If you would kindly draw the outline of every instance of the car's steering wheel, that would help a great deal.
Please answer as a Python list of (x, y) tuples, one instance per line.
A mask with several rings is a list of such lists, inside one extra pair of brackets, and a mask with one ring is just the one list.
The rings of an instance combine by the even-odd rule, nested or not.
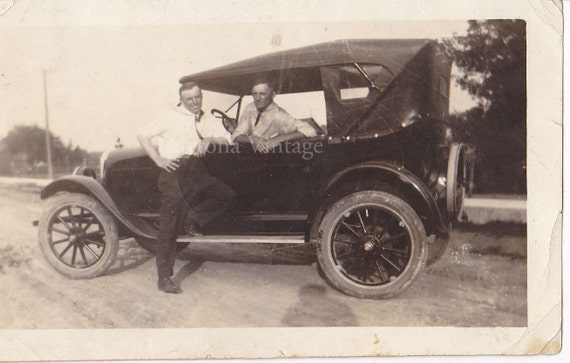
[(228, 132), (233, 133), (234, 129), (237, 127), (237, 123), (236, 119), (230, 117), (222, 111), (221, 111), (217, 109), (211, 109), (211, 114), (218, 118), (222, 118), (222, 123), (225, 128)]

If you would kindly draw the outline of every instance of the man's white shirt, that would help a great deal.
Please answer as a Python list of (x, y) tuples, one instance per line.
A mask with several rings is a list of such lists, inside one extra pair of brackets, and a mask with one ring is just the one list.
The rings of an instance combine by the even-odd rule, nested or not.
[(139, 131), (139, 134), (150, 138), (157, 143), (160, 156), (169, 159), (175, 159), (183, 155), (192, 155), (196, 146), (201, 140), (200, 136), (203, 138), (223, 138), (231, 143), (231, 136), (223, 126), (221, 120), (213, 117), (204, 113), (198, 122), (195, 121), (196, 115), (190, 112), (183, 106), (172, 107), (170, 111), (161, 115), (152, 122), (148, 124)]

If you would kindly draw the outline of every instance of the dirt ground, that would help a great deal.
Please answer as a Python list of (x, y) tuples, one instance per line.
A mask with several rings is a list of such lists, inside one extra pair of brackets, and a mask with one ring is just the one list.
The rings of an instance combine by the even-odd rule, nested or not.
[(374, 326), (455, 326), (462, 327), (527, 326), (527, 310), (526, 231), (524, 225), (507, 225), (463, 226), (455, 229), (449, 247), (443, 257), (423, 273), (409, 289), (395, 298), (387, 300), (363, 300), (344, 295), (333, 289), (319, 276), (314, 258), (315, 250), (310, 246), (211, 244), (192, 244), (178, 256), (175, 268), (175, 278), (183, 290), (181, 295), (168, 295), (156, 291), (155, 259), (131, 239), (122, 241), (116, 263), (105, 276), (89, 280), (71, 280), (59, 274), (49, 266), (39, 249), (36, 230), (31, 221), (38, 219), (42, 208), (38, 194), (31, 190), (0, 187), (0, 329), (220, 327)]

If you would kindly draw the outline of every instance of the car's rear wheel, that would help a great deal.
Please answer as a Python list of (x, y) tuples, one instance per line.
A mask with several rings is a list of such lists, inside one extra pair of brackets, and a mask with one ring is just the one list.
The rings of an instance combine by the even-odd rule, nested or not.
[(332, 206), (321, 221), (318, 239), (318, 256), (319, 264), (328, 281), (336, 288), (346, 294), (363, 298), (387, 298), (402, 292), (417, 276), (424, 266), (427, 258), (425, 230), (418, 216), (410, 206), (400, 198), (385, 192), (369, 190), (357, 192), (344, 197)]
[(50, 199), (46, 208), (41, 217), (38, 230), (40, 247), (49, 264), (62, 274), (73, 279), (84, 279), (96, 277), (106, 272), (113, 263), (118, 252), (119, 242), (117, 227), (113, 217), (101, 203), (89, 196), (82, 194), (69, 193), (57, 195)]
[[(146, 238), (142, 237), (136, 237), (135, 239), (138, 244), (142, 247), (149, 252), (153, 254), (156, 254), (156, 250), (157, 240), (155, 239)], [(186, 243), (178, 242), (180, 243), (176, 243), (176, 252), (180, 252), (186, 248), (191, 243)]]

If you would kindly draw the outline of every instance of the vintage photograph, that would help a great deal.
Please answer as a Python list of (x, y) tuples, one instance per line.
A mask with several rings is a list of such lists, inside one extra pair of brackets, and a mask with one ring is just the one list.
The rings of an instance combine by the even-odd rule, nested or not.
[[(537, 40), (542, 33), (554, 31), (531, 15), (491, 16), (484, 12), (445, 20), (428, 18), (415, 21), (366, 16), (365, 8), (354, 11), (355, 19), (334, 18), (350, 5), (343, 1), (321, 21), (295, 20), (300, 10), (280, 4), (288, 17), (265, 17), (263, 10), (239, 21), (212, 18), (217, 11), (201, 4), (200, 21), (174, 15), (185, 6), (162, 2), (106, 4), (80, 9), (71, 3), (6, 1), (0, 9), (0, 218), (0, 346), (8, 346), (17, 335), (17, 350), (0, 354), (0, 360), (242, 358), (427, 354), (552, 353), (560, 350), (560, 310), (559, 266), (547, 256), (560, 256), (556, 219), (561, 211), (561, 164), (544, 164), (544, 153), (561, 151), (561, 109), (550, 109), (551, 126), (534, 117), (537, 103), (561, 94), (561, 62), (540, 81), (559, 80), (559, 84), (532, 100), (536, 63), (529, 62), (531, 48), (562, 57), (561, 49)], [(561, 16), (558, 7), (536, 0), (543, 13), (561, 32)], [(117, 337), (133, 342), (151, 339), (163, 342), (143, 348), (118, 346)], [(90, 341), (81, 349), (57, 349), (60, 339)], [(95, 18), (86, 14), (114, 10), (117, 17)], [(556, 45), (562, 33), (545, 33)], [(545, 167), (549, 181), (535, 173)], [(96, 342), (107, 343), (107, 350), (97, 350)], [(416, 337), (419, 344), (413, 347), (404, 342)], [(322, 1), (305, 6), (321, 10)], [(440, 345), (437, 336), (450, 338)]]

